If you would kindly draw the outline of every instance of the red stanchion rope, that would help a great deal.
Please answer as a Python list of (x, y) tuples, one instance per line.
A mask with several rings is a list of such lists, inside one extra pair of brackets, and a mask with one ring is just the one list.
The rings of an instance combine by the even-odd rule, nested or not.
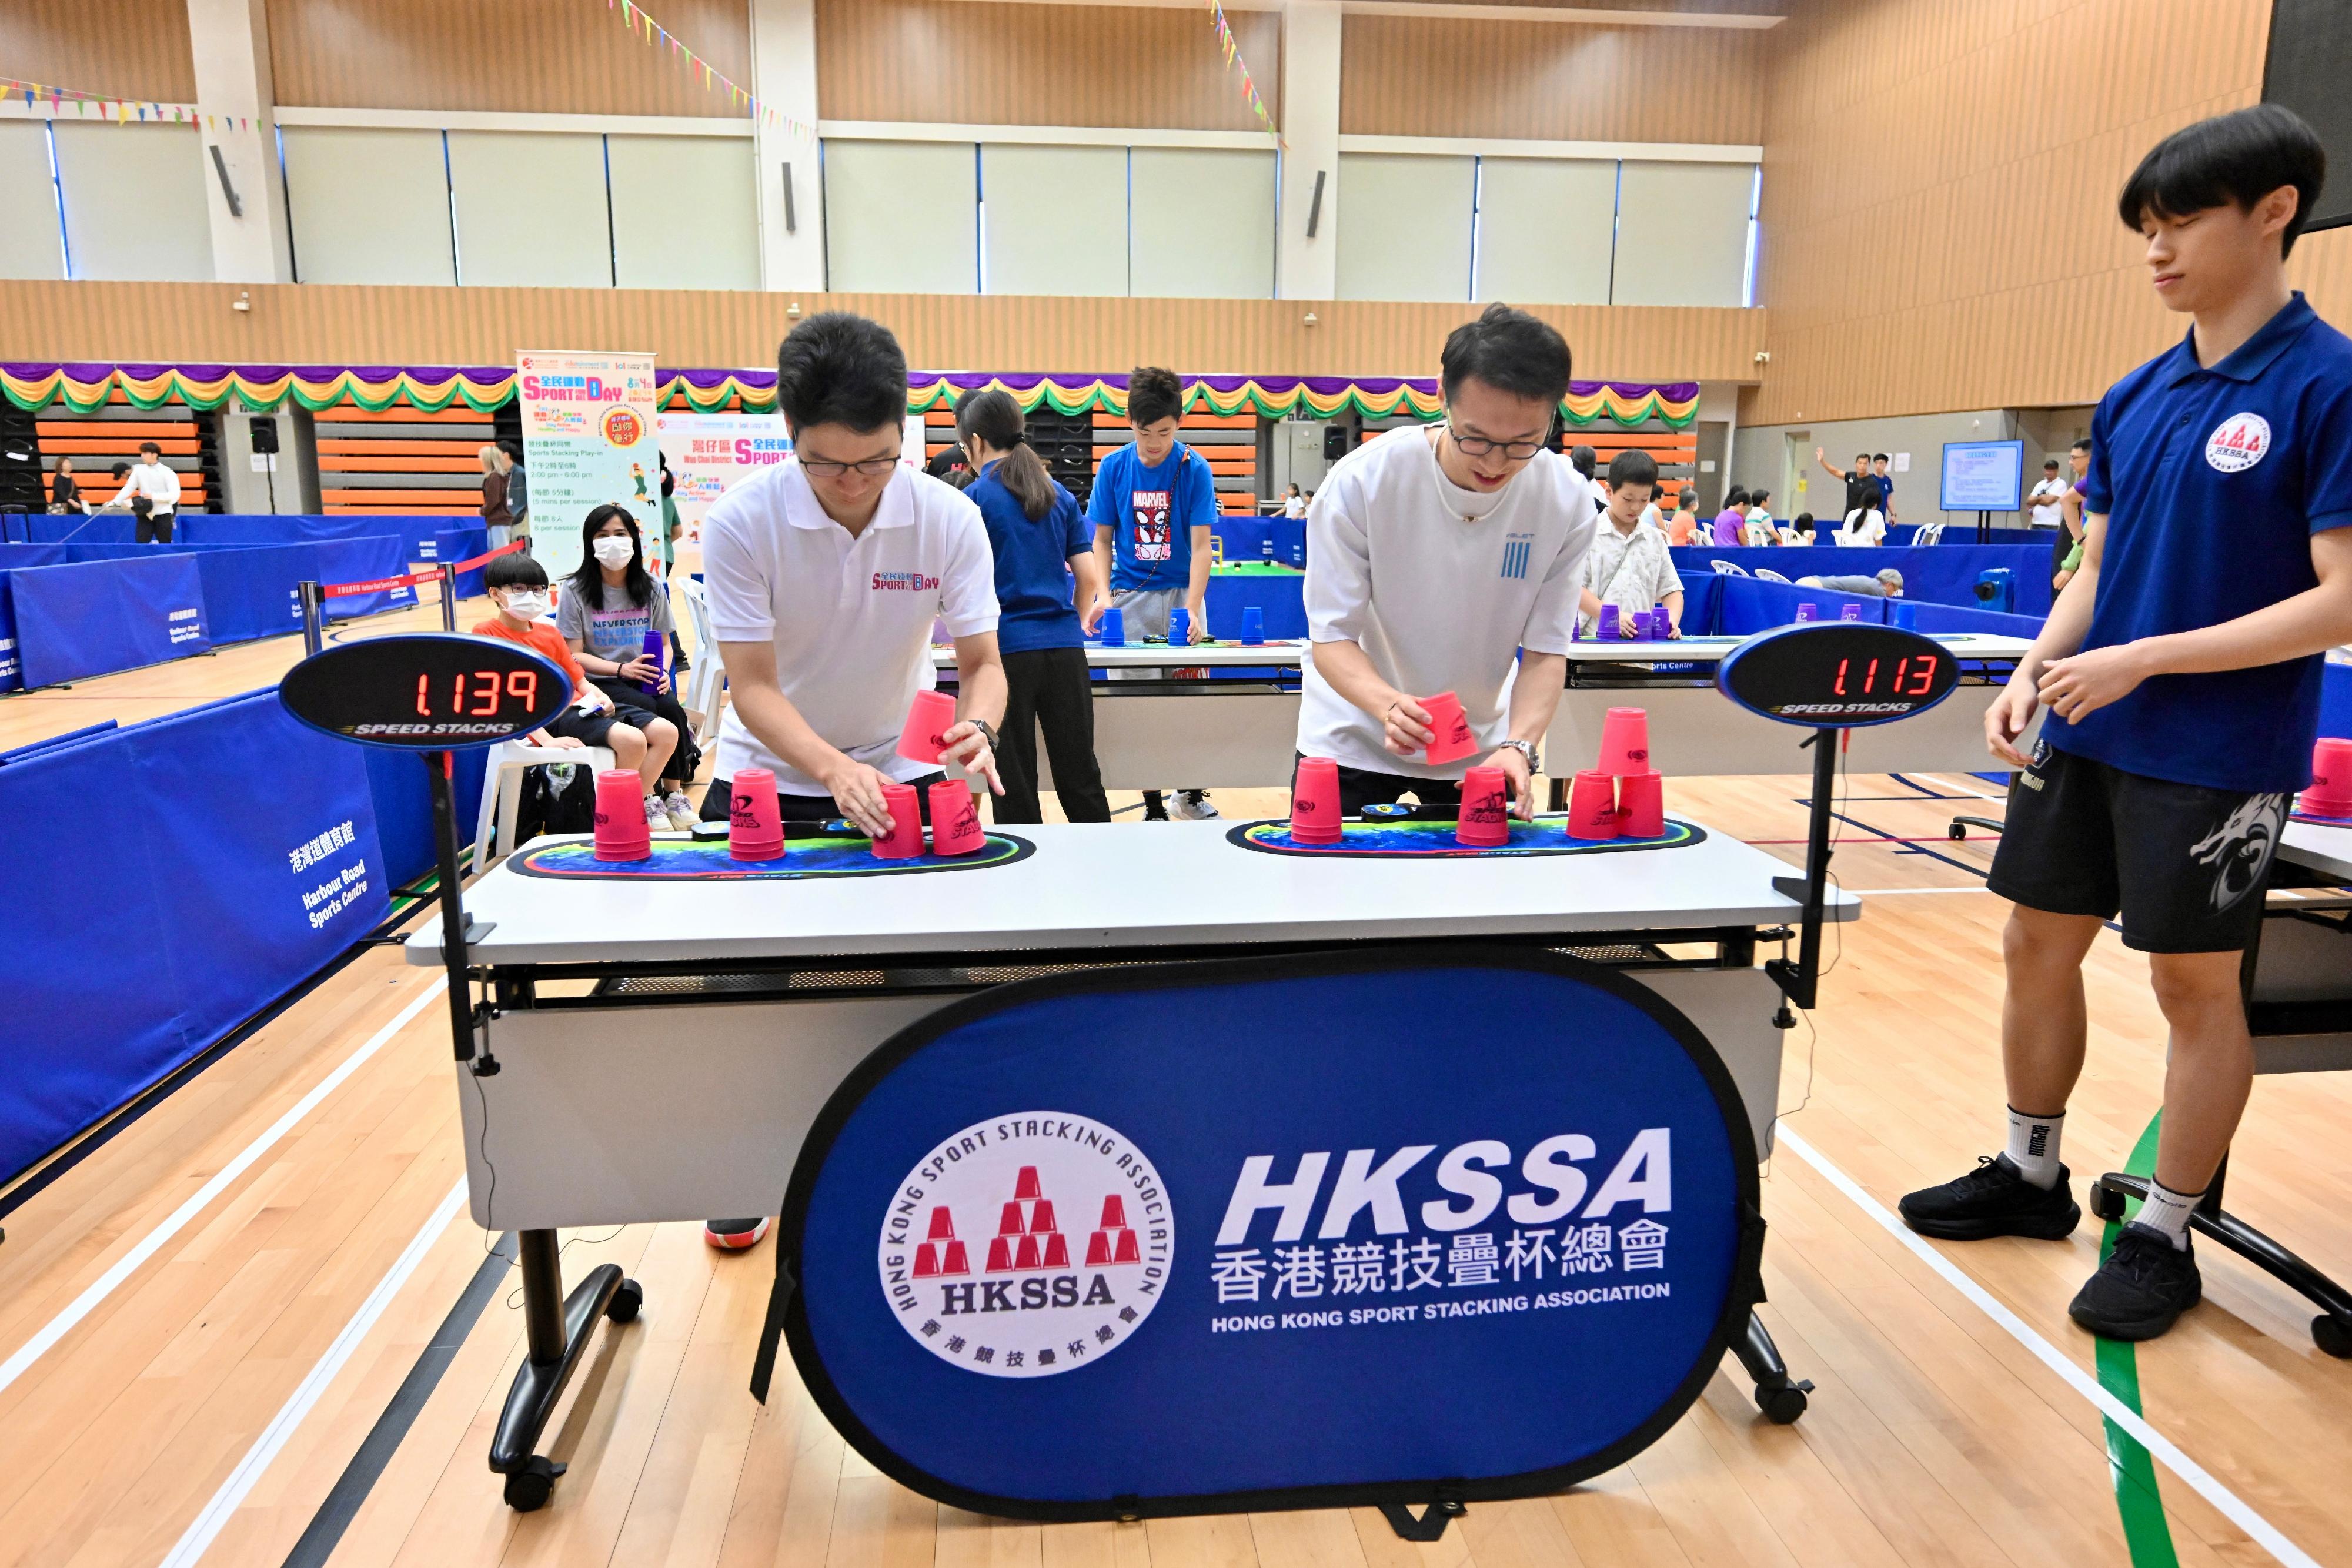
[[(420, 585), (438, 580), (441, 574), (437, 569), (394, 577), (347, 583), (321, 586), (321, 596), (328, 599), (355, 596)], [(524, 549), (523, 541), (515, 541), (482, 555), (456, 564), (455, 570), (461, 572), (473, 570), (493, 559)]]

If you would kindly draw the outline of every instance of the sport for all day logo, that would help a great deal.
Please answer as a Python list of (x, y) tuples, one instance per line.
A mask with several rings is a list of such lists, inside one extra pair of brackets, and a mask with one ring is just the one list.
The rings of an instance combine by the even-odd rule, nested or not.
[(1139, 1328), (1160, 1299), (1173, 1257), (1172, 1212), (1164, 1185), (1149, 1161), (1124, 1136), (1091, 1119), (1061, 1113), (1025, 1112), (977, 1123), (943, 1141), (912, 1170), (890, 1200), (879, 1235), (879, 1270), (885, 1299), (908, 1334), (935, 1355), (974, 1372), (1006, 1377), (1037, 1377), (1070, 1371), (1112, 1352)]
[(2205, 459), (2213, 469), (2227, 474), (2246, 470), (2260, 461), (2271, 447), (2272, 431), (2264, 418), (2252, 413), (2239, 413), (2224, 420), (2210, 436), (2205, 448)]
[(615, 405), (606, 412), (602, 420), (603, 435), (609, 444), (618, 448), (628, 448), (635, 445), (644, 438), (645, 429), (643, 420), (635, 411), (625, 405)]

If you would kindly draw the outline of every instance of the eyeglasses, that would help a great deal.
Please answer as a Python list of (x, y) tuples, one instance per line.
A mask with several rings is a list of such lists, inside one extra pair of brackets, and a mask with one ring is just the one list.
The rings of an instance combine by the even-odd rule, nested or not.
[(900, 455), (894, 455), (853, 462), (841, 462), (802, 458), (800, 465), (803, 471), (813, 476), (836, 478), (852, 470), (867, 476), (880, 476), (888, 475), (900, 462)]
[(1522, 442), (1498, 442), (1478, 437), (1465, 437), (1455, 432), (1449, 420), (1445, 426), (1448, 435), (1459, 452), (1467, 456), (1481, 456), (1500, 451), (1508, 460), (1523, 462), (1529, 460), (1544, 447), (1543, 440)]

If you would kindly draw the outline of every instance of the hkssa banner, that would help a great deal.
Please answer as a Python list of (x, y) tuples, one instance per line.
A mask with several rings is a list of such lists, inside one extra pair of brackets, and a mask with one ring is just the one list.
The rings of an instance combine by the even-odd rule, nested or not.
[(779, 414), (662, 413), (657, 419), (660, 446), (675, 478), (673, 498), (688, 541), (699, 541), (702, 518), (715, 501), (737, 482), (781, 462), (792, 452), (792, 440)]
[(921, 1020), (877, 1051), (829, 1103), (795, 1167), (780, 1239), (781, 1326), (803, 1379), (831, 1420), (877, 1466), (920, 1492), (980, 1511), (1039, 1520), (1533, 1495), (1620, 1464), (1658, 1437), (1694, 1400), (1759, 1296), (1756, 1152), (1736, 1090), (1711, 1046), (1678, 1011), (1624, 976), (1550, 954), (1415, 948), (1194, 964), (1003, 986)]
[(532, 553), (555, 578), (572, 573), (583, 559), (581, 530), (589, 510), (607, 502), (622, 505), (637, 518), (656, 576), (663, 546), (659, 486), (659, 444), (655, 402), (655, 361), (651, 354), (533, 351), (519, 355), (518, 374)]

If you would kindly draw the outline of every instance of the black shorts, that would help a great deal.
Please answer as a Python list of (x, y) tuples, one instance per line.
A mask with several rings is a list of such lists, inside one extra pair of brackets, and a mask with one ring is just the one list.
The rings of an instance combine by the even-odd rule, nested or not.
[[(790, 822), (824, 821), (841, 818), (843, 813), (831, 795), (793, 795), (779, 791), (780, 821)], [(698, 818), (705, 822), (725, 822), (730, 820), (732, 793), (731, 779), (715, 779), (704, 792)], [(947, 775), (942, 769), (908, 781), (917, 790), (918, 810), (926, 827), (930, 826), (929, 788), (947, 779)]]
[[(1369, 804), (1397, 804), (1409, 792), (1423, 806), (1459, 805), (1463, 785), (1460, 779), (1439, 779), (1357, 768), (1339, 764), (1337, 770), (1341, 798), (1341, 815), (1345, 818), (1359, 818)], [(1296, 778), (1296, 759), (1294, 765), (1294, 791)]]
[(586, 747), (605, 747), (609, 732), (616, 724), (628, 722), (627, 716), (615, 709), (585, 715), (575, 706), (569, 707), (544, 727), (546, 734), (556, 737), (579, 739)]
[(2292, 802), (2290, 794), (2223, 790), (2152, 779), (2058, 750), (2039, 741), (2032, 768), (2017, 775), (1989, 881), (1990, 891), (2036, 911), (2111, 919), (2120, 911), (2125, 946), (2151, 953), (2240, 952), (2251, 945), (2263, 911), (2263, 885)]

